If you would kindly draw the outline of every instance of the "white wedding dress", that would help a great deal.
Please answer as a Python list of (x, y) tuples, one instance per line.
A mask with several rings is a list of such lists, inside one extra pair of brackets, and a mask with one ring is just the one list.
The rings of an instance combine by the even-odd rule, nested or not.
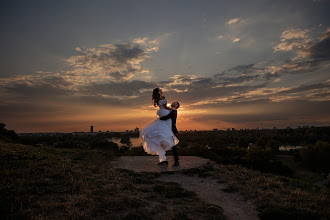
[(167, 99), (159, 100), (159, 109), (157, 112), (157, 119), (144, 127), (140, 133), (141, 140), (142, 138), (144, 151), (150, 154), (155, 155), (159, 155), (160, 162), (167, 160), (166, 155), (166, 151), (169, 150), (179, 142), (179, 141), (176, 137), (172, 131), (172, 119), (165, 120), (161, 120), (158, 118), (168, 115), (171, 111), (166, 109), (162, 106), (167, 104)]

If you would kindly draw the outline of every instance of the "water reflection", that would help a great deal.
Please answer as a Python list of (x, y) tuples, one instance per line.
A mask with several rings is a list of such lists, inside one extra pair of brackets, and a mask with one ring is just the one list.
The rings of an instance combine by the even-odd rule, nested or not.
[(129, 147), (134, 148), (141, 146), (142, 146), (142, 140), (139, 138), (130, 138), (131, 145), (130, 143), (130, 145), (122, 143), (120, 143), (121, 139), (119, 138), (114, 138), (109, 140), (115, 143), (120, 147), (121, 146), (125, 146)]

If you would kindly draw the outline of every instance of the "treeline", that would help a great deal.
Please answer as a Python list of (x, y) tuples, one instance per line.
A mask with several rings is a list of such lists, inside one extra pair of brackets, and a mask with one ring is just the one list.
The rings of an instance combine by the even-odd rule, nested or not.
[(18, 141), (19, 138), (15, 131), (6, 129), (6, 125), (4, 123), (0, 123), (0, 140), (7, 142)]
[(298, 145), (303, 146), (314, 145), (318, 141), (330, 142), (330, 125), (325, 127), (312, 127), (308, 128), (288, 129), (276, 129), (254, 130), (245, 130), (223, 131), (206, 131), (184, 132), (179, 133), (179, 139), (185, 142), (189, 142), (196, 143), (213, 147), (229, 147), (227, 146), (235, 147), (235, 146), (247, 148), (250, 143), (255, 146), (259, 146), (263, 148), (275, 148), (281, 145)]
[[(248, 168), (270, 173), (290, 176), (293, 172), (276, 159), (276, 155), (282, 153), (278, 149), (280, 145), (299, 145), (304, 147), (300, 150), (296, 150), (287, 153), (294, 156), (295, 161), (310, 169), (318, 172), (329, 173), (330, 169), (330, 127), (312, 127), (310, 128), (288, 129), (258, 130), (215, 131), (181, 132), (177, 135), (180, 141), (178, 151), (179, 155), (192, 155), (204, 157), (223, 164), (240, 164)], [(115, 134), (99, 133), (95, 135), (80, 135), (66, 134), (50, 136), (18, 136), (15, 131), (6, 129), (6, 125), (0, 122), (0, 140), (7, 142), (15, 142), (35, 146), (49, 146), (59, 148), (102, 149), (111, 150), (116, 155), (146, 155), (142, 148), (137, 148), (133, 150), (122, 148), (107, 139), (114, 137), (120, 137), (123, 144), (129, 144), (131, 134)]]
[(94, 149), (96, 148), (101, 149), (105, 149), (117, 151), (119, 149), (118, 145), (108, 140), (110, 135), (106, 134), (84, 135), (63, 134), (61, 135), (56, 135), (52, 136), (48, 135), (40, 136), (23, 136), (19, 137), (19, 142), (26, 145), (39, 146), (49, 146), (57, 148), (75, 148)]
[(296, 161), (301, 163), (304, 167), (311, 169), (311, 170), (327, 174), (330, 172), (330, 143), (328, 142), (319, 141), (314, 145), (308, 146), (304, 148), (299, 151), (298, 157), (296, 157)]
[(265, 130), (250, 130), (228, 131), (206, 131), (184, 132), (177, 134), (180, 141), (178, 150), (180, 155), (194, 155), (209, 158), (219, 163), (226, 164), (240, 164), (248, 168), (257, 170), (268, 173), (290, 176), (293, 172), (288, 167), (283, 165), (281, 161), (276, 160), (276, 155), (283, 153), (278, 150), (280, 145), (286, 145), (303, 146), (302, 150), (298, 150), (287, 152), (287, 154), (294, 155), (297, 162), (301, 163), (308, 168), (318, 172), (329, 173), (330, 164), (329, 160), (330, 156), (330, 127), (314, 127), (310, 128)]

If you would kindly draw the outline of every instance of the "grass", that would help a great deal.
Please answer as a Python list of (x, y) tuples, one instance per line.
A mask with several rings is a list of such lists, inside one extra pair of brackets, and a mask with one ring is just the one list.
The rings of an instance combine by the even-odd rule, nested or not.
[(222, 190), (229, 193), (238, 192), (247, 200), (253, 201), (259, 212), (260, 219), (330, 219), (330, 191), (325, 187), (318, 187), (307, 182), (291, 178), (269, 174), (265, 174), (258, 171), (247, 169), (237, 165), (214, 165), (213, 170), (209, 168), (210, 164), (205, 167), (199, 168), (183, 172), (190, 174), (206, 175), (217, 179), (220, 184), (225, 184), (226, 188)]
[(41, 147), (35, 147), (17, 144), (0, 143), (0, 219), (15, 219), (19, 218), (34, 219), (154, 219), (224, 219), (223, 210), (219, 207), (210, 205), (197, 198), (194, 193), (183, 189), (178, 184), (162, 182), (155, 180), (156, 174), (148, 173), (136, 173), (126, 170), (114, 169), (110, 163), (116, 156), (110, 151), (99, 149), (80, 149)]
[(197, 168), (193, 168), (185, 170), (182, 170), (182, 172), (183, 174), (191, 176), (196, 174), (197, 175), (199, 176), (197, 177), (205, 178), (211, 176), (210, 171), (214, 171), (214, 167), (210, 164), (212, 163), (209, 163), (204, 166)]
[(294, 157), (278, 157), (277, 160), (281, 161), (284, 165), (288, 166), (290, 169), (294, 171), (293, 176), (295, 178), (301, 179), (307, 182), (312, 183), (318, 182), (324, 180), (325, 178), (320, 173), (314, 172), (300, 166), (299, 162), (295, 162), (293, 158)]

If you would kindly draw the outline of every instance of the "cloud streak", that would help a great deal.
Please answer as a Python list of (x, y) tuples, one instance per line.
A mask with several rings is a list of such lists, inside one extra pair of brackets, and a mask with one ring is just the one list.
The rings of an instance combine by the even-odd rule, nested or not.
[(225, 23), (229, 25), (237, 23), (242, 19), (240, 18), (234, 18), (229, 20)]

